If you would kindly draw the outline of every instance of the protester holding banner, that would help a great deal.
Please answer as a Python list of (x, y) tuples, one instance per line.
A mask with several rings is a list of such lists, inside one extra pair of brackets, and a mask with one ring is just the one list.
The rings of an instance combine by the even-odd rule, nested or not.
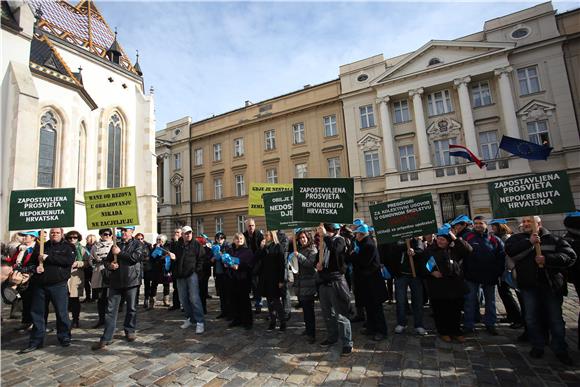
[(299, 303), (303, 310), (305, 326), (305, 334), (309, 343), (315, 343), (315, 320), (314, 303), (317, 290), (316, 285), (316, 267), (318, 256), (318, 251), (314, 244), (311, 236), (309, 232), (305, 230), (300, 230), (296, 235), (295, 243), (297, 247), (296, 258), (298, 262), (298, 273), (295, 277), (294, 287)]
[(100, 240), (94, 244), (91, 250), (89, 261), (93, 269), (93, 275), (91, 281), (93, 289), (93, 295), (97, 300), (98, 320), (93, 329), (97, 329), (105, 325), (105, 316), (107, 305), (110, 273), (109, 269), (105, 267), (105, 261), (113, 245), (112, 234), (111, 228), (99, 229)]
[(28, 347), (19, 353), (27, 353), (35, 350), (43, 346), (46, 331), (45, 314), (48, 300), (53, 303), (57, 321), (57, 336), (60, 343), (64, 348), (70, 346), (71, 334), (71, 325), (68, 314), (68, 293), (67, 282), (71, 275), (71, 269), (76, 257), (72, 245), (63, 239), (63, 230), (59, 228), (51, 228), (49, 241), (45, 243), (43, 256), (38, 257), (43, 266), (37, 266), (37, 272), (32, 278), (32, 285), (34, 286), (31, 313), (33, 324)]
[(251, 302), (249, 296), (252, 284), (252, 275), (255, 264), (254, 254), (251, 249), (246, 246), (246, 241), (243, 233), (235, 233), (233, 239), (233, 243), (227, 253), (232, 259), (236, 258), (240, 262), (229, 265), (230, 273), (232, 277), (232, 281), (231, 304), (233, 308), (232, 313), (232, 321), (228, 327), (242, 326), (247, 330), (252, 329), (253, 324), (253, 320)]
[(128, 226), (124, 227), (120, 227), (121, 233), (121, 240), (116, 243), (111, 249), (106, 259), (105, 264), (111, 272), (110, 277), (110, 284), (108, 302), (105, 318), (105, 328), (99, 342), (95, 343), (92, 347), (93, 351), (105, 348), (111, 341), (116, 328), (116, 321), (122, 296), (126, 301), (126, 313), (123, 326), (124, 326), (125, 336), (128, 342), (132, 342), (136, 340), (137, 292), (141, 282), (141, 267), (145, 254), (144, 245), (132, 237), (135, 226)]
[(381, 263), (377, 247), (371, 236), (369, 236), (369, 227), (365, 224), (361, 224), (354, 232), (356, 240), (356, 247), (351, 258), (353, 264), (355, 283), (355, 290), (359, 293), (362, 306), (365, 308), (367, 319), (365, 334), (372, 337), (376, 341), (380, 341), (386, 338), (388, 334), (386, 321), (383, 310), (383, 303), (387, 298), (387, 291), (385, 286), (385, 282), (381, 274)]
[(350, 306), (350, 292), (344, 274), (346, 270), (345, 256), (346, 252), (346, 244), (343, 238), (338, 235), (340, 224), (325, 224), (318, 227), (318, 234), (323, 237), (324, 245), (322, 259), (317, 264), (317, 270), (319, 274), (320, 284), (319, 292), (320, 304), (327, 331), (327, 337), (320, 345), (324, 347), (330, 346), (337, 342), (340, 336), (342, 343), (342, 354), (346, 356), (350, 354), (353, 346), (351, 325), (348, 317)]
[[(573, 363), (568, 353), (565, 338), (565, 325), (562, 315), (563, 296), (567, 295), (567, 285), (565, 275), (569, 267), (573, 266), (577, 258), (575, 252), (567, 241), (552, 234), (541, 225), (541, 219), (537, 216), (527, 216), (522, 219), (522, 232), (514, 235), (506, 241), (506, 252), (515, 262), (515, 269), (518, 286), (522, 294), (525, 306), (525, 319), (531, 345), (530, 357), (539, 358), (543, 357), (546, 340), (542, 327), (542, 322), (546, 317), (551, 337), (551, 346), (556, 356), (563, 364), (572, 365)], [(535, 247), (538, 243), (542, 254), (537, 253)]]
[(472, 251), (471, 245), (455, 236), (449, 224), (444, 224), (437, 232), (437, 237), (435, 243), (428, 247), (423, 254), (429, 274), (426, 282), (431, 302), (436, 328), (442, 340), (450, 343), (453, 338), (461, 343), (465, 341), (460, 328), (461, 314), (463, 307), (466, 289), (460, 264)]
[(259, 282), (258, 287), (259, 293), (267, 299), (268, 304), (269, 322), (268, 330), (275, 330), (277, 320), (280, 320), (279, 331), (285, 331), (286, 327), (285, 315), (282, 304), (283, 290), (285, 283), (286, 260), (276, 233), (268, 229), (255, 256)]
[[(264, 236), (261, 230), (257, 230), (256, 227), (255, 221), (252, 217), (246, 221), (246, 225), (247, 229), (243, 234), (246, 242), (246, 246), (250, 248), (253, 254), (255, 255), (261, 245), (261, 243), (264, 238)], [(254, 300), (255, 313), (260, 313), (262, 306), (262, 299), (258, 289), (259, 277), (257, 273), (253, 273), (252, 278), (252, 289)]]
[(81, 309), (80, 298), (84, 293), (84, 284), (85, 280), (84, 273), (84, 268), (88, 263), (88, 256), (84, 248), (81, 243), (82, 239), (82, 235), (78, 231), (72, 230), (65, 234), (66, 241), (72, 245), (75, 251), (75, 261), (72, 266), (71, 275), (68, 281), (69, 297), (69, 309), (72, 314), (72, 328), (79, 328), (80, 322), (79, 323)]

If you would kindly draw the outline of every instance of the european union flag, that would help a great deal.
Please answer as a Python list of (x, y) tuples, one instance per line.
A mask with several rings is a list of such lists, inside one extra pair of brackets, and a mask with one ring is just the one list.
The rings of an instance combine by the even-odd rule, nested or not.
[(547, 160), (553, 148), (546, 145), (541, 145), (503, 135), (500, 143), (499, 148), (519, 157), (531, 160)]
[(437, 265), (434, 257), (432, 255), (427, 262), (426, 265), (426, 267), (429, 272), (433, 272), (433, 270)]

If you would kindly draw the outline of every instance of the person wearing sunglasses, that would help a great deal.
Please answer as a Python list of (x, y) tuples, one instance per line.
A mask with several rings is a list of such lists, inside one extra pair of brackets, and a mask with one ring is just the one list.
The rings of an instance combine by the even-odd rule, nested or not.
[(109, 228), (99, 229), (100, 240), (92, 246), (90, 254), (90, 263), (93, 268), (91, 282), (93, 290), (93, 298), (97, 300), (98, 320), (92, 329), (96, 329), (104, 326), (108, 295), (108, 291), (110, 272), (105, 266), (104, 262), (110, 251), (113, 245), (112, 235), (113, 231)]
[(82, 239), (82, 235), (77, 231), (73, 230), (68, 232), (65, 236), (66, 241), (72, 245), (75, 251), (75, 261), (72, 266), (71, 272), (71, 276), (68, 281), (69, 297), (69, 309), (72, 313), (72, 328), (80, 328), (80, 314), (81, 310), (80, 297), (84, 295), (84, 281), (85, 283), (84, 267), (88, 265), (88, 255), (81, 243)]

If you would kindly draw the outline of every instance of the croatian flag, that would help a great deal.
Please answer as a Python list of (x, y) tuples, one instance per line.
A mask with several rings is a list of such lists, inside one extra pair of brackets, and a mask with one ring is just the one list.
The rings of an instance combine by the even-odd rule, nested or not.
[(475, 163), (480, 169), (484, 167), (486, 163), (477, 158), (469, 149), (464, 146), (460, 145), (449, 144), (449, 156), (459, 157), (463, 158)]

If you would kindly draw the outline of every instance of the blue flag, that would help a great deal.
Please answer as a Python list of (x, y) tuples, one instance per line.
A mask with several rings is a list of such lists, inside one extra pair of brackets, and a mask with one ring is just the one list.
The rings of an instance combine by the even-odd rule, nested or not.
[(539, 145), (535, 143), (503, 135), (500, 143), (499, 148), (519, 157), (531, 160), (547, 160), (553, 148), (546, 145)]
[(381, 274), (384, 280), (388, 280), (392, 278), (392, 276), (390, 272), (388, 270), (386, 266), (382, 266), (381, 270)]
[(163, 249), (161, 247), (157, 246), (151, 253), (151, 257), (155, 259), (156, 259), (164, 255), (165, 253)]
[(426, 267), (429, 272), (433, 272), (433, 270), (437, 265), (434, 257), (432, 255), (427, 262), (426, 265)]

